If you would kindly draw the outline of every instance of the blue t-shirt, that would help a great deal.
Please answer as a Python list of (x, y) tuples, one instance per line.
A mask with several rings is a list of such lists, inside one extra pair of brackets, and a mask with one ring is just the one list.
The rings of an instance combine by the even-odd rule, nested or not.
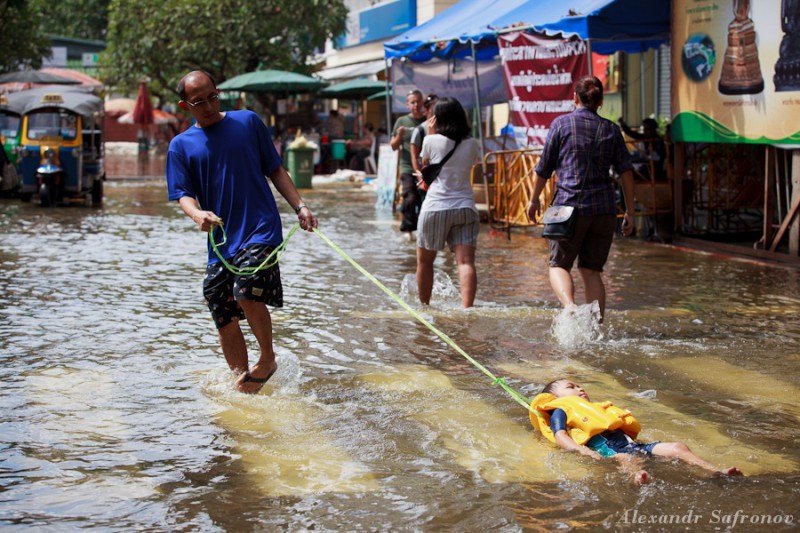
[[(176, 201), (185, 196), (196, 198), (203, 210), (212, 211), (223, 220), (228, 242), (219, 249), (224, 258), (229, 259), (244, 247), (253, 244), (279, 245), (282, 241), (282, 228), (278, 209), (267, 179), (282, 163), (275, 149), (266, 127), (255, 113), (248, 111), (230, 111), (218, 122), (206, 128), (191, 127), (171, 141), (167, 156), (166, 166), (169, 200)], [(209, 264), (220, 262), (209, 243)], [(217, 243), (222, 241), (222, 230), (216, 230), (214, 236)]]

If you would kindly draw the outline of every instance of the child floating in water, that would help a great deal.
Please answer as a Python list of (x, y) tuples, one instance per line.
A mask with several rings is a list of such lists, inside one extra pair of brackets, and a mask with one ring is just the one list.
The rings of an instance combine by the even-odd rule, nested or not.
[(678, 459), (717, 474), (735, 476), (743, 475), (739, 468), (733, 467), (720, 470), (697, 456), (684, 444), (679, 442), (665, 443), (640, 443), (634, 440), (640, 431), (640, 425), (628, 411), (613, 406), (610, 402), (592, 403), (582, 387), (563, 377), (549, 383), (531, 404), (534, 411), (530, 413), (531, 422), (544, 436), (564, 449), (577, 452), (597, 459), (614, 456), (621, 464), (624, 470), (632, 474), (636, 483), (641, 485), (649, 482), (651, 477), (645, 470), (639, 470), (633, 455), (640, 454)]

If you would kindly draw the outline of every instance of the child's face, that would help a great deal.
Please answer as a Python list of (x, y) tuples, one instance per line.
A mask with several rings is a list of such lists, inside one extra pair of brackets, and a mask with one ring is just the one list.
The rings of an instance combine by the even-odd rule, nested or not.
[(589, 401), (589, 397), (581, 386), (569, 380), (561, 380), (555, 384), (553, 391), (554, 396), (559, 397), (578, 396), (588, 401)]

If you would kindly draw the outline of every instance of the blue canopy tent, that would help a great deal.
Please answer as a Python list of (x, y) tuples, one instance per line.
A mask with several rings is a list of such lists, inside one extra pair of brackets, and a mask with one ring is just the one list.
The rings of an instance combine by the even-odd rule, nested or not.
[(568, 3), (551, 0), (463, 0), (433, 18), (385, 43), (384, 50), (386, 59), (404, 58), (414, 61), (427, 61), (434, 58), (464, 57), (472, 53), (469, 44), (484, 45), (475, 47), (481, 52), (477, 59), (492, 57), (497, 54), (496, 35), (512, 31), (530, 30), (549, 35), (577, 36), (592, 43), (592, 47), (596, 53), (609, 54), (617, 51), (638, 52), (658, 46), (669, 39), (671, 0), (572, 0)]
[[(570, 2), (570, 14), (564, 14), (563, 3), (540, 0), (527, 2), (516, 9), (493, 20), (489, 27), (516, 31), (520, 29), (528, 29), (549, 35), (559, 34), (576, 35), (590, 43), (593, 51), (606, 55), (619, 51), (638, 53), (651, 48), (656, 48), (669, 40), (670, 30), (671, 0), (653, 0), (646, 2), (635, 0), (579, 0)], [(511, 27), (519, 23), (528, 25)]]
[[(572, 0), (567, 4), (557, 0), (463, 0), (428, 21), (415, 27), (384, 44), (387, 75), (387, 92), (389, 88), (389, 59), (401, 59), (423, 62), (436, 58), (445, 59), (472, 56), (475, 67), (474, 81), (476, 101), (480, 102), (480, 94), (476, 61), (493, 59), (498, 54), (497, 35), (514, 31), (529, 30), (550, 35), (577, 36), (587, 41), (590, 50), (604, 55), (620, 51), (640, 53), (668, 41), (670, 34), (671, 0)], [(387, 95), (387, 116), (391, 116), (391, 103)], [(591, 52), (589, 61), (591, 70)]]
[[(385, 58), (405, 58), (417, 62), (423, 62), (435, 58), (464, 57), (470, 54), (470, 46), (462, 46), (470, 41), (481, 40), (481, 34), (489, 35), (489, 28), (486, 22), (497, 16), (504, 15), (526, 4), (530, 0), (462, 0), (421, 25), (414, 27), (384, 44)], [(491, 59), (498, 53), (495, 45), (487, 51), (484, 59)], [(496, 35), (493, 31), (492, 38)]]

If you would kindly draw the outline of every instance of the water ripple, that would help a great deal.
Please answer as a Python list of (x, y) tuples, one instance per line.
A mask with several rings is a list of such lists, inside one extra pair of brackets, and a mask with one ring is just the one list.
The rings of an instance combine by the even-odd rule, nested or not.
[[(306, 192), (327, 236), (478, 360), (530, 396), (553, 374), (565, 372), (643, 409), (648, 431), (686, 440), (710, 457), (753, 457), (742, 469), (765, 474), (752, 484), (714, 487), (679, 469), (655, 466), (661, 485), (645, 494), (624, 484), (614, 466), (591, 464), (554, 450), (531, 432), (526, 414), (496, 386), (313, 235), (296, 233), (281, 263), (286, 305), (272, 312), (279, 371), (262, 394), (248, 398), (231, 390), (235, 376), (227, 370), (201, 292), (206, 239), (166, 196), (163, 181), (109, 182), (104, 209), (45, 209), (9, 200), (0, 204), (0, 522), (30, 529), (100, 527), (108, 531), (285, 529), (292, 530), (496, 529), (501, 530), (612, 527), (621, 519), (614, 509), (684, 509), (705, 501), (702, 511), (739, 505), (765, 512), (795, 505), (798, 488), (797, 410), (784, 399), (797, 396), (800, 280), (795, 272), (782, 277), (750, 263), (728, 262), (625, 241), (616, 244), (607, 269), (610, 308), (600, 337), (565, 348), (550, 331), (560, 310), (549, 288), (545, 241), (530, 234), (513, 234), (511, 241), (482, 230), (478, 250), (478, 306), (466, 311), (458, 307), (457, 275), (452, 255), (444, 254), (436, 261), (437, 284), (432, 307), (421, 307), (414, 300), (415, 249), (400, 236), (392, 215), (375, 209), (373, 192), (340, 187)], [(287, 231), (296, 218), (288, 213), (282, 220)]]

